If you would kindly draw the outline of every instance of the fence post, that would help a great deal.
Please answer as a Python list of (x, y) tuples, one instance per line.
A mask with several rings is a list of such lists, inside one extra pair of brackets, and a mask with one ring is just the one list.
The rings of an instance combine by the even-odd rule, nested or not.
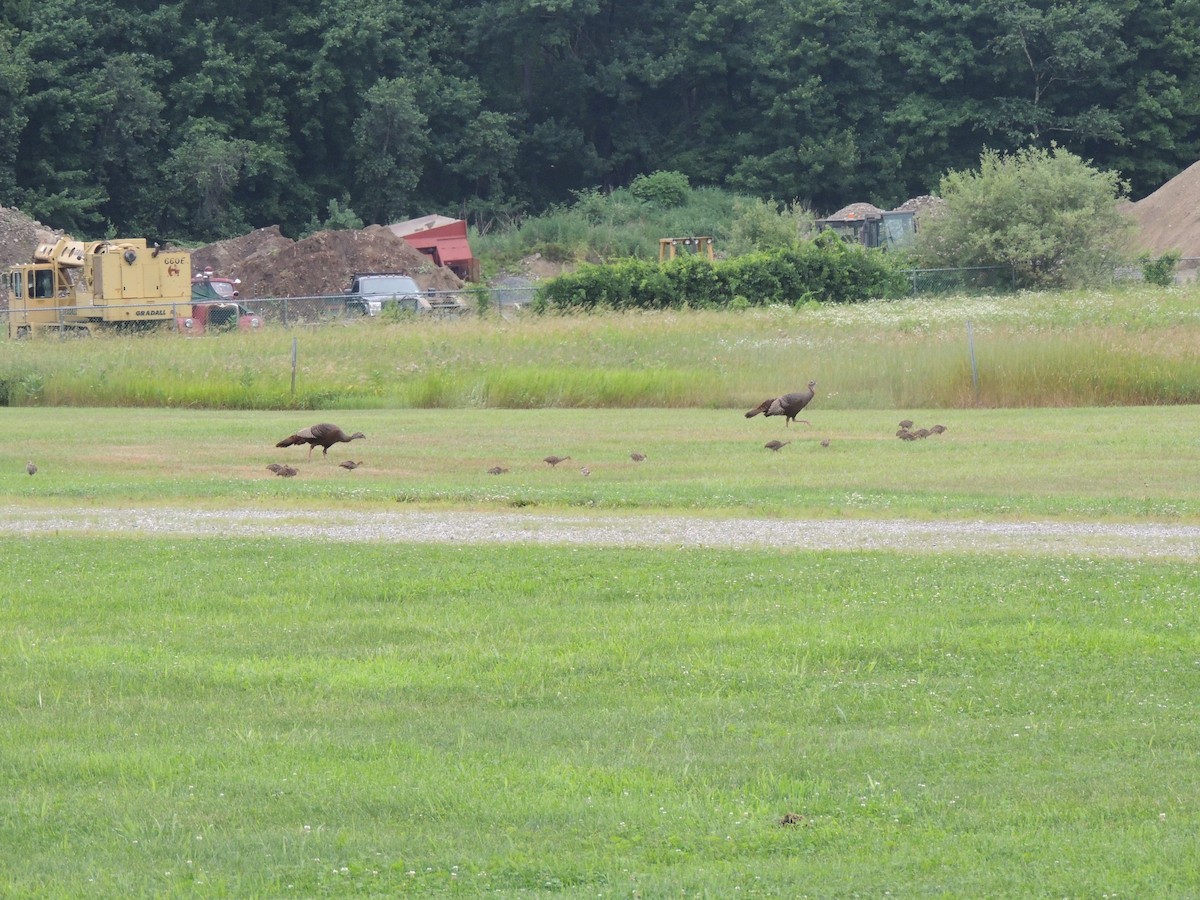
[(294, 336), (291, 355), (291, 394), (294, 398), (296, 383), (296, 375), (298, 348), (298, 338)]
[(978, 402), (979, 386), (978, 372), (973, 339), (973, 329), (971, 319), (966, 320), (969, 354), (971, 369), (974, 400)]

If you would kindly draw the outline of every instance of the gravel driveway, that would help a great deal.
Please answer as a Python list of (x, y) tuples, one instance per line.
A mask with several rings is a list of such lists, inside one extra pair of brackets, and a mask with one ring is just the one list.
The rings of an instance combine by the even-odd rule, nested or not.
[(0, 506), (0, 534), (35, 536), (59, 532), (164, 535), (270, 537), (323, 540), (410, 543), (588, 545), (619, 547), (646, 547), (857, 551), (886, 550), (909, 552), (981, 552), (1143, 558), (1199, 559), (1200, 527), (1153, 524), (1013, 523), (957, 521), (720, 519), (671, 515), (626, 515), (452, 511), (340, 512), (256, 509), (198, 510), (178, 508), (109, 509), (38, 509)]

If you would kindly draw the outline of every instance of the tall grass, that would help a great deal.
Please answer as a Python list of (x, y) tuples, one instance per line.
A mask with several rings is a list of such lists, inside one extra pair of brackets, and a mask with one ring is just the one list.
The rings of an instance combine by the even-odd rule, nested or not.
[[(744, 310), (466, 318), (458, 320), (365, 321), (297, 330), (267, 327), (263, 332), (184, 340), (172, 335), (118, 336), (103, 333), (85, 340), (0, 341), (0, 403), (27, 405), (161, 406), (240, 409), (327, 408), (739, 407), (817, 379), (823, 407), (830, 409), (943, 408), (1168, 404), (1200, 402), (1200, 289), (1138, 289), (1066, 294), (1026, 294), (1002, 298), (947, 298)], [(291, 388), (291, 349), (295, 338), (299, 348), (295, 394)]]

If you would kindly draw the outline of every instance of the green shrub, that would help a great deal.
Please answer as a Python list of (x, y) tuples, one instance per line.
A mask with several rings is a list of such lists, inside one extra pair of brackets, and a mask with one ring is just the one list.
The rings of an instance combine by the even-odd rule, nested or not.
[(1138, 256), (1137, 261), (1142, 269), (1144, 281), (1149, 284), (1166, 287), (1174, 284), (1177, 267), (1182, 255), (1180, 251), (1172, 250), (1164, 253), (1155, 260), (1149, 253)]
[(629, 190), (632, 195), (643, 202), (665, 208), (673, 208), (681, 206), (687, 202), (691, 189), (689, 181), (685, 174), (671, 171), (658, 171), (652, 174), (637, 176), (630, 185)]
[(615, 309), (716, 308), (729, 307), (737, 296), (752, 305), (795, 304), (812, 299), (828, 302), (851, 302), (908, 295), (910, 283), (889, 255), (848, 244), (829, 232), (791, 249), (753, 254), (731, 260), (710, 261), (702, 257), (686, 256), (660, 264), (643, 260), (628, 259), (605, 265), (589, 265), (540, 285), (535, 309), (553, 308)]

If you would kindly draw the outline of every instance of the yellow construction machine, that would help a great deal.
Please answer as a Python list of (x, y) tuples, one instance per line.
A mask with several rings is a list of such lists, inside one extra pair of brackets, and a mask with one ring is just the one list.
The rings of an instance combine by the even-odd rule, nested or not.
[(83, 242), (64, 236), (54, 243), (38, 245), (31, 262), (12, 267), (7, 276), (9, 337), (22, 338), (46, 331), (86, 334), (92, 327), (111, 327), (138, 330), (165, 324), (174, 325), (179, 308), (191, 308), (192, 287), (190, 254), (186, 251), (164, 250), (142, 239), (118, 239)]

